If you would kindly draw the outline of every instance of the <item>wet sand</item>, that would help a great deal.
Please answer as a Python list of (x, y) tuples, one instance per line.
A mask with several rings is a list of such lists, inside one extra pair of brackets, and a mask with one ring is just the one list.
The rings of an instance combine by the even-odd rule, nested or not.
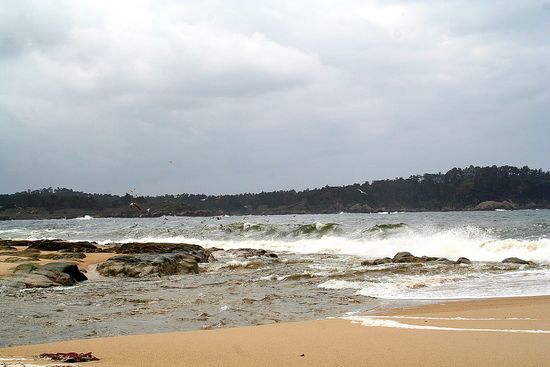
[[(95, 265), (105, 261), (109, 258), (120, 254), (112, 253), (84, 253), (85, 258), (77, 260), (64, 260), (42, 259), (35, 260), (31, 259), (25, 260), (25, 257), (22, 257), (23, 261), (13, 262), (3, 262), (8, 258), (19, 257), (16, 255), (0, 255), (0, 277), (9, 276), (17, 266), (23, 263), (31, 262), (38, 265), (42, 265), (53, 262), (75, 262), (81, 271), (87, 271), (91, 265)], [(41, 251), (40, 254), (60, 254), (59, 252), (51, 251)], [(27, 247), (18, 247), (19, 252), (23, 251)]]
[[(57, 343), (0, 348), (0, 357), (31, 356), (47, 352), (91, 352), (102, 360), (97, 362), (79, 363), (83, 366), (338, 366), (550, 366), (550, 297), (522, 297), (458, 302), (389, 310), (369, 319), (397, 322), (399, 327), (373, 327), (342, 319), (323, 320), (237, 328), (78, 340)], [(492, 331), (480, 331), (407, 329), (402, 327), (426, 326), (452, 328), (488, 329)], [(48, 365), (44, 362), (23, 361), (30, 364)]]

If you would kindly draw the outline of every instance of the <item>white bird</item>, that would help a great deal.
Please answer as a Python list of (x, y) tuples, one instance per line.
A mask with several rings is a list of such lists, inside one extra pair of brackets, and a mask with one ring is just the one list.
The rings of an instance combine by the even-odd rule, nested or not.
[(367, 193), (362, 190), (358, 188), (357, 190), (361, 193), (365, 195), (369, 195)]

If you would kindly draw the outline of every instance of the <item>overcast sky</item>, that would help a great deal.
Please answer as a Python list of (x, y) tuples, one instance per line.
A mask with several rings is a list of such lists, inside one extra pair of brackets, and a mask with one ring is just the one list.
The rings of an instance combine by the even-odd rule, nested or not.
[(550, 2), (542, 0), (426, 1), (227, 1), (45, 1), (1, 0), (0, 5), (0, 193), (47, 187), (66, 187), (89, 192), (124, 193), (135, 187), (137, 195), (167, 193), (237, 193), (348, 184), (420, 173), (445, 171), (455, 166), (505, 164), (550, 169)]

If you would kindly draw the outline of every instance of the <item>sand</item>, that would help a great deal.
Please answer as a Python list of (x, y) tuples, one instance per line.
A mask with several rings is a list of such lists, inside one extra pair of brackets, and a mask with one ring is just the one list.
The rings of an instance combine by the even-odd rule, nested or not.
[[(113, 253), (85, 253), (85, 258), (77, 260), (54, 260), (50, 259), (28, 260), (17, 262), (4, 262), (6, 258), (17, 257), (17, 255), (0, 255), (0, 277), (9, 276), (17, 265), (28, 262), (31, 262), (35, 264), (42, 265), (53, 262), (72, 262), (76, 263), (81, 271), (88, 271), (91, 265), (95, 265), (105, 261), (109, 258), (119, 254)], [(59, 252), (47, 251), (41, 251), (40, 254), (59, 254)], [(18, 247), (18, 251), (22, 251), (27, 247), (22, 247)], [(25, 257), (21, 258), (25, 260)]]
[[(379, 314), (373, 319), (404, 323), (410, 327), (429, 325), (439, 327), (497, 329), (494, 331), (425, 330), (384, 327), (369, 327), (343, 319), (336, 319), (225, 329), (78, 340), (58, 343), (0, 348), (0, 357), (21, 356), (31, 356), (46, 352), (91, 352), (102, 360), (96, 362), (80, 363), (81, 366), (304, 366), (550, 366), (550, 297), (529, 297), (521, 298), (458, 302), (392, 310)], [(511, 329), (520, 330), (542, 330), (548, 333), (504, 332)], [(460, 317), (470, 320), (447, 320)], [(44, 361), (31, 363), (44, 365)]]

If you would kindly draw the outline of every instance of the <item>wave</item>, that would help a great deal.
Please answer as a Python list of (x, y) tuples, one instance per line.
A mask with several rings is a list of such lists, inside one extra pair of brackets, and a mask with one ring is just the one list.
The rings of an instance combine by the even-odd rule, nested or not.
[(398, 237), (353, 239), (337, 236), (324, 236), (319, 238), (275, 239), (239, 238), (227, 239), (206, 239), (198, 237), (176, 236), (148, 237), (150, 236), (98, 241), (100, 244), (139, 242), (192, 243), (207, 247), (218, 247), (226, 250), (247, 247), (247, 248), (264, 249), (276, 252), (285, 252), (301, 254), (329, 254), (358, 256), (364, 258), (372, 258), (393, 257), (397, 252), (406, 251), (418, 256), (444, 257), (454, 261), (460, 257), (466, 257), (473, 261), (500, 261), (509, 257), (517, 257), (537, 263), (550, 264), (550, 239), (546, 238), (532, 239), (493, 239), (485, 236), (473, 238), (456, 231), (447, 231), (430, 235), (416, 234)]

